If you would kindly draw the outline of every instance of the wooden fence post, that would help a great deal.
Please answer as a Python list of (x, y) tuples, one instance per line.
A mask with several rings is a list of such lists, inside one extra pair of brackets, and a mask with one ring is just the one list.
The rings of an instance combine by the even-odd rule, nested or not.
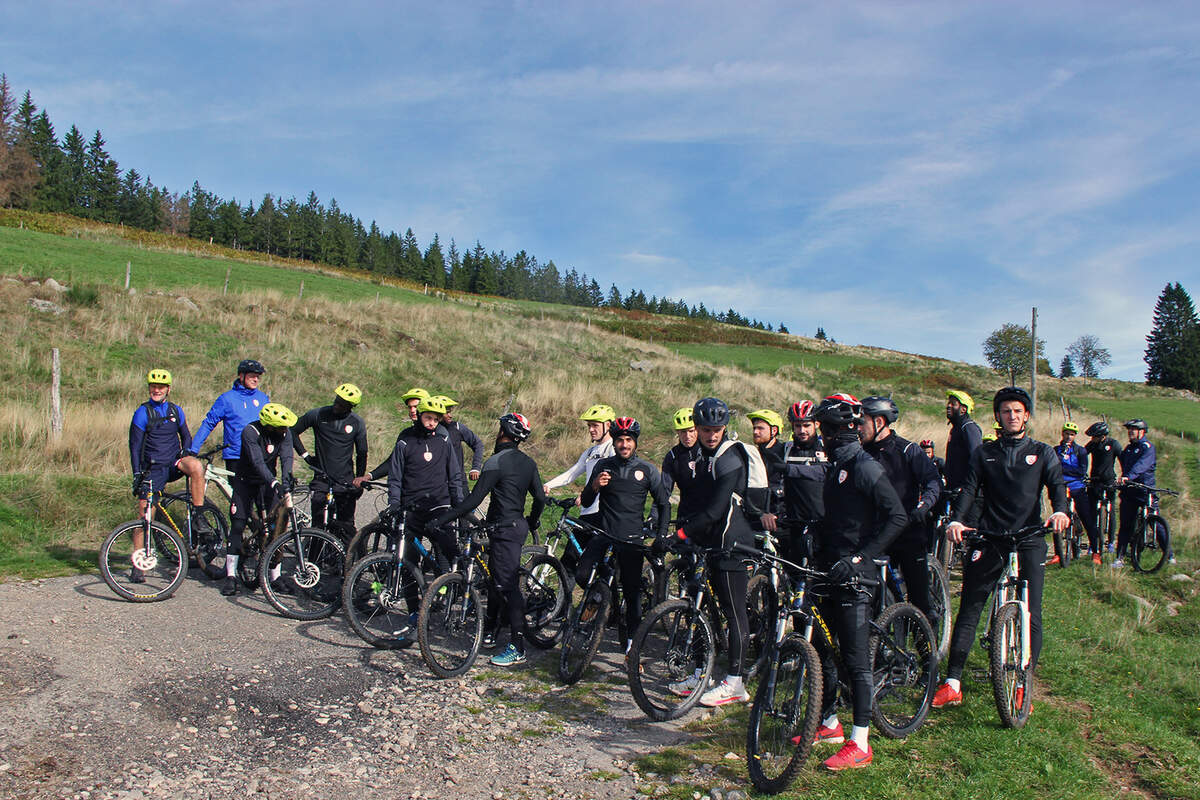
[(127, 261), (126, 269), (125, 274), (125, 281), (124, 288), (127, 293), (130, 287), (131, 277), (131, 262)]
[(227, 267), (227, 270), (224, 283), (223, 290), (223, 296), (227, 296), (229, 282), (231, 271), (231, 267)]
[(52, 355), (51, 416), (51, 441), (56, 442), (62, 437), (63, 421), (60, 392), (61, 374), (60, 352), (58, 348), (52, 348)]
[(304, 282), (303, 279), (300, 283), (298, 299), (302, 300), (303, 296), (304, 288)]

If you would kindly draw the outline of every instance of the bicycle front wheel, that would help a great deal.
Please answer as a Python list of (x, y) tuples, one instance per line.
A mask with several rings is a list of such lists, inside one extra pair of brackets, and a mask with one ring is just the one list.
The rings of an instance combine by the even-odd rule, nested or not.
[(768, 645), (775, 633), (774, 628), (777, 612), (778, 597), (767, 574), (757, 574), (750, 579), (747, 590), (747, 615), (749, 627), (745, 665), (745, 678), (750, 681), (757, 675), (767, 655)]
[(659, 721), (678, 718), (689, 711), (708, 687), (715, 663), (716, 643), (712, 626), (706, 614), (694, 608), (690, 600), (676, 599), (661, 602), (646, 616), (635, 634), (626, 662), (631, 691), (636, 703), (650, 718)]
[(279, 536), (269, 544), (263, 556), (263, 567), (260, 573), (260, 584), (265, 597), (272, 606), (286, 617), (303, 620), (314, 620), (329, 617), (340, 607), (342, 599), (342, 580), (345, 568), (345, 553), (340, 537), (320, 529), (306, 528)]
[(144, 520), (132, 520), (121, 525), (108, 534), (99, 551), (99, 566), (103, 580), (119, 597), (134, 602), (152, 602), (166, 599), (175, 592), (185, 578), (188, 561), (187, 549), (182, 539), (175, 531), (158, 523), (152, 523), (148, 526)]
[(1170, 547), (1170, 539), (1169, 528), (1165, 519), (1157, 515), (1151, 515), (1146, 518), (1144, 526), (1140, 525), (1131, 543), (1131, 563), (1136, 570), (1147, 573), (1157, 572), (1166, 563)]
[(777, 650), (769, 654), (752, 704), (747, 735), (747, 760), (749, 775), (755, 787), (761, 791), (773, 794), (785, 790), (811, 751), (819, 721), (823, 679), (818, 656), (812, 645), (799, 635), (786, 637)]
[(935, 620), (930, 620), (938, 662), (945, 658), (948, 652), (952, 630), (951, 598), (948, 577), (942, 564), (934, 559), (928, 559), (931, 610), (935, 616)]
[(461, 573), (451, 572), (438, 577), (429, 586), (421, 602), (418, 624), (418, 638), (423, 660), (438, 677), (449, 678), (464, 674), (476, 660), (483, 637), (484, 615), (478, 592)]
[(567, 617), (570, 589), (564, 569), (558, 559), (544, 554), (534, 556), (528, 563), (520, 568), (518, 575), (518, 585), (525, 602), (525, 616), (526, 638), (536, 646), (542, 649), (552, 648), (557, 642)]
[(612, 594), (608, 586), (597, 579), (587, 587), (562, 636), (558, 675), (565, 684), (574, 684), (580, 679), (591, 662), (599, 646), (612, 605)]
[(366, 556), (351, 567), (342, 589), (342, 603), (351, 627), (360, 638), (378, 649), (394, 649), (410, 646), (419, 608), (420, 598), (424, 584), (420, 571), (407, 562), (398, 560), (395, 553), (382, 552)]
[(932, 630), (925, 616), (909, 603), (897, 603), (885, 609), (871, 627), (870, 647), (874, 687), (872, 717), (878, 729), (888, 738), (904, 738), (920, 728), (927, 717), (935, 689), (937, 673), (937, 662)]
[(1053, 547), (1055, 555), (1059, 558), (1058, 565), (1064, 569), (1070, 564), (1071, 556), (1068, 543), (1064, 534), (1057, 531), (1053, 533)]
[(992, 624), (990, 646), (990, 670), (994, 696), (1000, 718), (1005, 727), (1020, 729), (1026, 724), (1032, 705), (1032, 689), (1028, 670), (1022, 667), (1022, 623), (1019, 606), (1015, 603), (1008, 603), (1000, 607)]

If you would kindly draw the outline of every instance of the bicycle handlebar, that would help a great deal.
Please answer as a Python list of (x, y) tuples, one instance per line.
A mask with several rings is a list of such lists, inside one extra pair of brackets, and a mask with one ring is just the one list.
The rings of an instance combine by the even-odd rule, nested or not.
[(992, 531), (981, 529), (968, 529), (963, 532), (964, 539), (991, 540), (999, 540), (1015, 542), (1038, 535), (1044, 535), (1052, 532), (1052, 529), (1040, 524), (1027, 526), (1015, 531)]
[(1151, 486), (1141, 483), (1132, 481), (1128, 481), (1120, 484), (1117, 484), (1118, 488), (1132, 488), (1145, 490), (1152, 494), (1164, 494), (1172, 496), (1179, 496), (1179, 491)]

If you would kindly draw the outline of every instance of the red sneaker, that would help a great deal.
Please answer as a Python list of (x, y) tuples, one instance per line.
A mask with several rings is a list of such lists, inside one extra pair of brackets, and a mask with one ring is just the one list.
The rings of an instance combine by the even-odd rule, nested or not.
[[(844, 734), (844, 729), (840, 721), (835, 728), (828, 727), (822, 724), (818, 729), (815, 735), (814, 744), (819, 744), (823, 742), (834, 743), (842, 743), (845, 741)], [(792, 742), (795, 746), (800, 744), (800, 736), (792, 737)]]
[(937, 709), (947, 706), (957, 706), (962, 704), (962, 694), (960, 690), (953, 689), (948, 683), (945, 683), (939, 687), (932, 700), (931, 707)]
[(1102, 556), (1098, 553), (1094, 553), (1092, 556), (1092, 560), (1094, 565), (1098, 566), (1102, 565)]
[(838, 771), (865, 767), (871, 763), (873, 756), (872, 749), (869, 744), (866, 751), (861, 750), (855, 742), (851, 741), (845, 744), (837, 753), (824, 761), (822, 766), (831, 771)]
[(1054, 555), (1043, 563), (1047, 566), (1056, 565), (1060, 563), (1060, 558), (1058, 555)]

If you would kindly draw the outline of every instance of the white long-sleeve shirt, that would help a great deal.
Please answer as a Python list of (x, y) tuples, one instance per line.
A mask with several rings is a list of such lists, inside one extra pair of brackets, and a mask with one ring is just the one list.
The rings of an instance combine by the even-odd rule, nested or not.
[[(614, 445), (610, 437), (592, 446), (583, 452), (575, 464), (567, 470), (546, 482), (545, 487), (548, 490), (565, 486), (571, 483), (581, 476), (585, 476), (585, 484), (591, 480), (592, 472), (595, 465), (602, 459), (615, 455)], [(581, 514), (593, 514), (599, 511), (599, 497), (592, 504), (581, 509)]]

